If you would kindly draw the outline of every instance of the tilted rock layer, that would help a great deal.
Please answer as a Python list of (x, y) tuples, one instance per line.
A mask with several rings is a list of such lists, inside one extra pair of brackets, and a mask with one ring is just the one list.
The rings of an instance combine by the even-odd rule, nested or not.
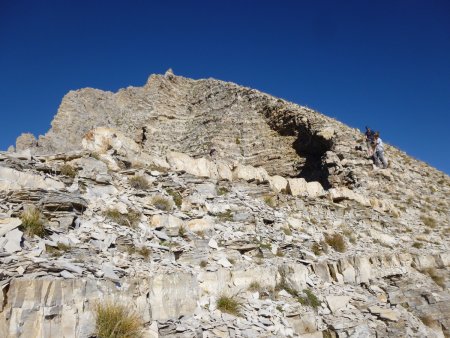
[[(194, 80), (168, 74), (151, 76), (145, 86), (112, 93), (86, 88), (66, 95), (48, 133), (37, 140), (27, 133), (18, 139), (15, 152), (0, 152), (0, 337), (94, 337), (96, 333), (96, 305), (105, 303), (126, 304), (141, 317), (143, 337), (443, 337), (450, 334), (450, 266), (449, 233), (450, 177), (386, 145), (390, 166), (387, 170), (376, 169), (366, 157), (362, 133), (311, 110), (251, 89), (212, 79)], [(224, 295), (238, 302), (238, 312), (228, 313), (218, 300)]]

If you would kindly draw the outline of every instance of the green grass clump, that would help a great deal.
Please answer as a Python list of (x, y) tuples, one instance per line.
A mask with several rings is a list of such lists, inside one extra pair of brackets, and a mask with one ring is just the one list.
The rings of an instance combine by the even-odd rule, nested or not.
[(342, 235), (336, 233), (332, 235), (326, 235), (325, 238), (326, 243), (330, 246), (335, 250), (339, 252), (345, 252), (347, 248), (346, 245), (345, 240)]
[(142, 330), (143, 326), (142, 321), (138, 314), (133, 311), (128, 307), (123, 305), (111, 302), (107, 302), (103, 304), (97, 304), (95, 308), (96, 320), (96, 336), (99, 338), (137, 338), (142, 337)]
[(77, 170), (72, 167), (72, 166), (68, 164), (64, 164), (60, 169), (60, 173), (63, 175), (73, 178), (77, 175)]
[(141, 190), (146, 190), (150, 188), (150, 185), (145, 177), (139, 175), (135, 175), (129, 179), (129, 183), (133, 188)]
[(35, 236), (43, 237), (46, 233), (44, 225), (44, 218), (41, 212), (36, 207), (32, 207), (27, 209), (22, 212), (20, 218), (22, 222), (22, 225), (27, 235), (32, 236), (37, 235)]
[(152, 198), (152, 203), (157, 209), (165, 211), (169, 211), (172, 209), (172, 205), (170, 200), (162, 196), (156, 196)]
[(316, 309), (320, 306), (320, 302), (316, 295), (309, 289), (304, 289), (303, 292), (306, 295), (304, 296), (299, 296), (297, 300), (303, 305), (309, 306), (315, 309)]
[(166, 191), (172, 198), (176, 206), (179, 208), (182, 206), (182, 202), (183, 202), (181, 194), (177, 191), (169, 189), (166, 190)]
[(218, 187), (217, 190), (217, 194), (220, 196), (222, 196), (230, 192), (229, 191), (226, 187)]
[(240, 310), (241, 304), (236, 300), (234, 298), (223, 295), (222, 294), (217, 301), (217, 309), (221, 311), (221, 312), (225, 312), (236, 316), (240, 315)]
[(140, 218), (140, 213), (134, 210), (130, 210), (127, 214), (123, 214), (119, 212), (120, 211), (114, 208), (112, 208), (107, 210), (104, 214), (105, 216), (114, 222), (124, 226), (132, 227), (132, 228), (136, 227), (139, 222)]

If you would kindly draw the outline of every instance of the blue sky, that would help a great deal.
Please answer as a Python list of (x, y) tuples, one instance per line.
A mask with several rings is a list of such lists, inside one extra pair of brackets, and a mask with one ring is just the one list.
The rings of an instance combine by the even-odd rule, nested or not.
[(62, 99), (69, 90), (88, 87), (114, 91), (122, 87), (143, 85), (150, 73), (163, 73), (170, 67), (179, 75), (195, 78), (213, 77), (252, 87), (312, 108), (362, 130), (366, 124), (379, 131), (384, 140), (446, 172), (450, 173), (450, 23), (450, 1), (319, 1), (216, 0), (212, 1), (42, 1), (0, 0), (0, 149), (6, 149), (21, 132), (46, 133)]

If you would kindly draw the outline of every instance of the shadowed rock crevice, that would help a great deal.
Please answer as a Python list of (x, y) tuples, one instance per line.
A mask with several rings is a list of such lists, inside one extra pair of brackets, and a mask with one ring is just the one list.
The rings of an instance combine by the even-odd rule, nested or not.
[(297, 165), (298, 177), (303, 177), (307, 182), (315, 181), (319, 181), (325, 189), (329, 189), (331, 185), (328, 179), (329, 174), (327, 166), (325, 166), (323, 158), (326, 152), (333, 148), (333, 142), (332, 138), (322, 135), (315, 129), (307, 118), (301, 116), (296, 112), (277, 107), (272, 107), (266, 106), (262, 112), (271, 128), (277, 132), (282, 136), (295, 136), (295, 141), (291, 144), (299, 158), (299, 161)]

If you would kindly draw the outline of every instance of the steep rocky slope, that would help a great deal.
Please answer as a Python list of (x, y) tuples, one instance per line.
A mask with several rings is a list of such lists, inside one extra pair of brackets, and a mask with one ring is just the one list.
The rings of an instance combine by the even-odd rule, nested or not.
[[(66, 95), (48, 133), (36, 140), (27, 133), (17, 139), (16, 152), (0, 153), (0, 302), (0, 337), (95, 337), (95, 304), (109, 301), (130, 305), (142, 317), (144, 337), (443, 337), (450, 334), (449, 253), (450, 177), (388, 145), (389, 169), (377, 170), (365, 156), (362, 133), (311, 110), (250, 89), (216, 80), (191, 80), (168, 73), (163, 76), (153, 74), (143, 88), (132, 87), (113, 93), (86, 88)], [(222, 295), (239, 302), (239, 314), (227, 314), (217, 303)], [(40, 224), (39, 232), (30, 225)]]

